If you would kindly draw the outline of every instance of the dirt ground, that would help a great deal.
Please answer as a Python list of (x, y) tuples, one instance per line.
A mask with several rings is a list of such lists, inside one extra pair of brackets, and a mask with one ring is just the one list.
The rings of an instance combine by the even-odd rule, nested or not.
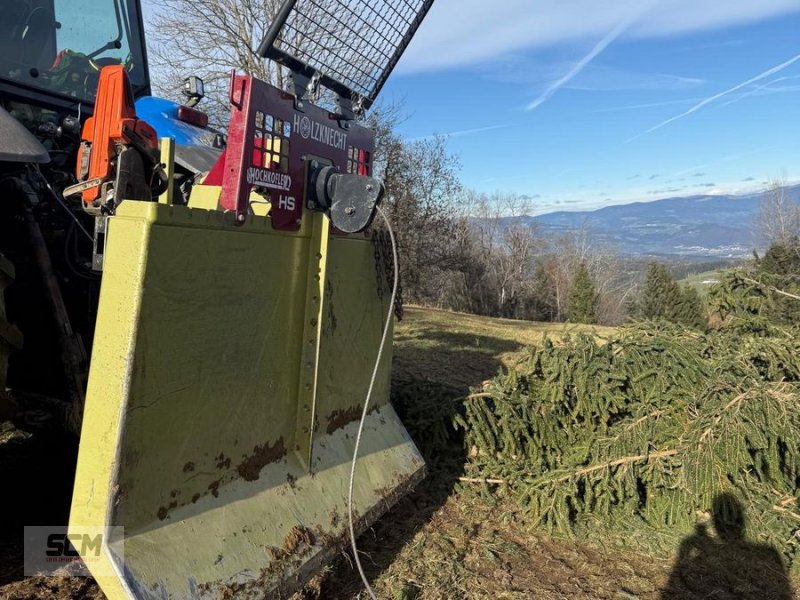
[[(567, 540), (557, 540), (522, 528), (516, 516), (502, 507), (464, 501), (452, 496), (430, 518), (396, 553), (387, 552), (386, 540), (391, 537), (389, 520), (381, 524), (372, 536), (362, 536), (360, 549), (365, 555), (372, 584), (380, 598), (405, 599), (491, 598), (504, 599), (540, 598), (544, 600), (568, 598), (608, 600), (625, 598), (658, 599), (668, 577), (671, 561), (616, 551)], [(349, 574), (347, 565), (343, 565), (323, 582), (321, 597), (348, 600), (366, 598), (358, 581)], [(399, 507), (397, 512), (405, 512), (405, 507)]]
[(93, 580), (82, 578), (41, 577), (37, 578), (26, 579), (8, 584), (0, 588), (0, 598), (7, 600), (64, 600), (68, 599), (75, 600), (105, 600), (105, 596)]
[[(409, 307), (396, 331), (393, 391), (396, 406), (428, 461), (429, 477), (358, 540), (362, 560), (373, 588), (382, 600), (509, 599), (680, 600), (787, 600), (794, 597), (788, 579), (770, 557), (751, 552), (734, 552), (710, 537), (705, 545), (682, 544), (658, 557), (639, 553), (632, 540), (625, 546), (552, 538), (536, 529), (513, 505), (474, 493), (460, 482), (464, 460), (463, 448), (443, 432), (460, 396), (504, 366), (511, 366), (524, 345), (539, 342), (546, 331), (563, 334), (563, 327), (475, 317)], [(100, 600), (104, 597), (92, 580), (75, 578), (22, 578), (21, 524), (54, 524), (66, 522), (76, 450), (74, 441), (19, 424), (15, 429), (0, 427), (0, 480), (13, 492), (4, 494), (6, 516), (0, 524), (0, 600)], [(294, 599), (364, 600), (368, 598), (350, 557), (343, 554)], [(413, 400), (433, 393), (441, 408), (431, 414), (430, 404), (416, 408)]]

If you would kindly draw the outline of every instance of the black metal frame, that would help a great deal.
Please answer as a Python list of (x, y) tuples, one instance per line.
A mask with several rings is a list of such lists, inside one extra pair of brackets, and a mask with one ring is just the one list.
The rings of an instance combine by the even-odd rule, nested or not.
[[(296, 5), (298, 0), (284, 0), (274, 20), (271, 24), (257, 50), (259, 56), (270, 59), (286, 67), (293, 73), (307, 80), (316, 80), (321, 85), (332, 91), (345, 101), (354, 105), (357, 111), (369, 109), (376, 99), (435, 0), (425, 0), (392, 54), (388, 58), (373, 86), (365, 96), (329, 74), (319, 71), (310, 65), (276, 46), (279, 36)], [(408, 4), (407, 0), (397, 0), (401, 3)]]

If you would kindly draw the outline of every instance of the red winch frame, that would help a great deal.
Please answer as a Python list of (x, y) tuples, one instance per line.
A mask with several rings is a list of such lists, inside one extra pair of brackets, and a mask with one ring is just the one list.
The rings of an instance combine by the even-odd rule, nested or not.
[(254, 187), (268, 196), (271, 203), (270, 217), (274, 229), (293, 231), (299, 229), (304, 205), (307, 200), (306, 189), (310, 166), (334, 165), (343, 173), (371, 175), (375, 138), (374, 132), (305, 101), (299, 101), (291, 94), (250, 76), (232, 74), (229, 94), (232, 107), (226, 149), (206, 179), (206, 183), (223, 186), (219, 206), (225, 211), (235, 211), (236, 223), (244, 223), (250, 211), (250, 194)]

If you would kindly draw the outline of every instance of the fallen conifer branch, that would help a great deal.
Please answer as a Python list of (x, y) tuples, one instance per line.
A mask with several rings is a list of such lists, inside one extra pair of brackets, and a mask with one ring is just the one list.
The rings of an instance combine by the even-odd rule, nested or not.
[(455, 417), (455, 426), (464, 431), (464, 444), (470, 449), (464, 482), (501, 486), (495, 489), (473, 488), (478, 493), (507, 494), (548, 530), (569, 534), (583, 519), (599, 520), (622, 533), (634, 524), (691, 530), (698, 513), (708, 513), (717, 494), (733, 490), (749, 506), (751, 525), (759, 527), (758, 536), (782, 549), (790, 562), (797, 548), (788, 542), (799, 515), (774, 496), (797, 498), (800, 475), (800, 336), (795, 328), (790, 336), (724, 331), (700, 334), (665, 325), (649, 324), (622, 330), (619, 337), (602, 342), (592, 335), (578, 334), (531, 349), (516, 371), (500, 374), (488, 386), (464, 400), (464, 412)]
[(800, 295), (798, 295), (782, 290), (770, 285), (766, 285), (756, 280), (747, 277), (743, 277), (742, 280), (748, 283), (755, 285), (763, 286), (772, 291), (782, 296), (797, 300), (800, 300)]
[(506, 483), (506, 481), (502, 479), (486, 478), (459, 477), (458, 480), (462, 482), (469, 483), (492, 484), (502, 485)]

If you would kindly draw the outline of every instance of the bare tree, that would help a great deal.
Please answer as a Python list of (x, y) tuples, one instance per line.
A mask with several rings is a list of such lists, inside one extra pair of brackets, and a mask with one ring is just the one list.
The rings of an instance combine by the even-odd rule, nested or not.
[(547, 251), (550, 256), (545, 262), (548, 281), (552, 287), (552, 294), (555, 311), (555, 320), (560, 321), (564, 320), (569, 310), (569, 291), (572, 287), (574, 276), (581, 264), (586, 264), (591, 274), (593, 264), (592, 241), (587, 224), (582, 224), (581, 226), (549, 240)]
[(283, 87), (285, 74), (275, 64), (258, 56), (255, 51), (265, 31), (265, 27), (272, 21), (280, 5), (280, 0), (161, 0), (158, 5), (151, 38), (154, 87), (162, 95), (179, 99), (183, 80), (190, 75), (197, 75), (204, 80), (206, 96), (203, 107), (217, 127), (227, 124), (229, 110), (228, 91), (230, 72), (234, 69)]
[(525, 318), (532, 290), (532, 276), (536, 257), (542, 250), (536, 227), (529, 215), (530, 208), (529, 204), (517, 195), (496, 193), (489, 197), (468, 191), (462, 204), (466, 208), (460, 219), (465, 223), (464, 234), (469, 237), (469, 243), (464, 244), (463, 269), (467, 283), (466, 287), (473, 311), (482, 314), (520, 318)]
[(596, 312), (597, 323), (606, 324), (618, 324), (624, 322), (628, 315), (628, 306), (635, 291), (635, 282), (623, 270), (623, 262), (614, 246), (599, 242), (593, 233), (589, 222), (584, 222), (573, 229), (546, 240), (546, 250), (540, 262), (539, 286), (546, 285), (549, 289), (540, 294), (552, 308), (552, 320), (563, 321), (569, 313), (569, 292), (572, 288), (575, 276), (582, 265), (586, 267), (594, 284), (598, 297)]
[(401, 256), (401, 278), (406, 296), (411, 301), (436, 304), (440, 302), (444, 275), (455, 270), (458, 260), (455, 250), (455, 233), (458, 223), (454, 206), (461, 190), (461, 184), (457, 176), (459, 168), (458, 158), (449, 152), (443, 137), (407, 142), (395, 134), (385, 136), (379, 156), (381, 174), (386, 187), (384, 203), (395, 227), (398, 246)]
[(764, 195), (760, 205), (758, 226), (761, 238), (767, 245), (780, 244), (786, 245), (794, 243), (800, 236), (800, 205), (790, 197), (785, 178), (771, 180), (769, 189)]
[[(257, 48), (283, 2), (279, 0), (161, 0), (158, 5), (151, 39), (154, 87), (162, 95), (179, 99), (182, 82), (190, 75), (197, 75), (204, 80), (206, 95), (204, 108), (216, 126), (225, 126), (229, 110), (228, 91), (231, 69), (250, 75), (285, 89), (288, 74), (284, 68), (258, 55)], [(300, 27), (285, 27), (286, 37), (279, 41), (289, 52), (317, 65), (336, 65), (336, 75), (344, 84), (355, 86), (375, 76), (380, 66), (363, 53), (360, 37), (376, 16), (368, 5), (357, 5), (344, 14), (332, 0), (318, 0), (306, 7), (302, 16), (294, 16)], [(332, 98), (327, 94), (317, 101), (331, 107)]]
[(515, 194), (495, 194), (488, 203), (490, 211), (495, 211), (491, 219), (496, 224), (501, 222), (501, 228), (493, 234), (499, 239), (490, 246), (492, 265), (497, 297), (497, 308), (500, 316), (511, 317), (520, 317), (524, 315), (524, 307), (529, 294), (535, 256), (539, 254), (542, 248), (538, 243), (537, 228), (530, 216), (531, 208), (529, 203)]

